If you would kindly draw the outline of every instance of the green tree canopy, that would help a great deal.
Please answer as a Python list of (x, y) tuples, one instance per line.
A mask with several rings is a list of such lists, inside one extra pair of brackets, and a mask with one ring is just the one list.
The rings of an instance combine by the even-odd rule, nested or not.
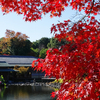
[(41, 58), (45, 58), (46, 54), (46, 51), (49, 50), (44, 48), (42, 49), (41, 50), (39, 54), (40, 59)]
[(60, 41), (57, 40), (59, 39), (52, 37), (50, 40), (50, 41), (47, 45), (48, 48), (58, 48), (63, 45), (67, 43), (69, 43), (69, 42), (63, 39)]

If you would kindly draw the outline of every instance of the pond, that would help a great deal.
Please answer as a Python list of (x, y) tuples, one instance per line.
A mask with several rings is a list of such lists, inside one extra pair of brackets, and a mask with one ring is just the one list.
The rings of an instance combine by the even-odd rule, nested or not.
[(57, 99), (53, 99), (49, 96), (51, 96), (51, 92), (55, 90), (54, 89), (50, 87), (38, 86), (9, 86), (6, 88), (0, 88), (0, 100), (55, 100)]

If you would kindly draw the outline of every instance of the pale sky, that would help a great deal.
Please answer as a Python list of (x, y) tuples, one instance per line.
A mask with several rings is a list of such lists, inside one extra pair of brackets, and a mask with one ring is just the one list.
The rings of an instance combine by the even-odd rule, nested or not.
[(55, 24), (59, 22), (57, 21), (63, 22), (64, 20), (71, 19), (75, 20), (77, 19), (73, 17), (75, 16), (77, 12), (73, 10), (70, 9), (72, 8), (67, 8), (63, 13), (61, 17), (59, 18), (60, 17), (56, 17), (50, 18), (50, 14), (48, 14), (44, 16), (43, 17), (41, 20), (38, 20), (34, 22), (25, 22), (24, 18), (23, 20), (23, 15), (19, 15), (14, 12), (8, 13), (10, 14), (3, 15), (2, 11), (0, 9), (0, 38), (5, 36), (6, 29), (12, 30), (16, 32), (20, 32), (27, 35), (28, 37), (29, 35), (29, 40), (32, 42), (38, 40), (43, 37), (47, 37), (50, 38), (54, 35), (50, 33), (50, 29), (53, 23)]

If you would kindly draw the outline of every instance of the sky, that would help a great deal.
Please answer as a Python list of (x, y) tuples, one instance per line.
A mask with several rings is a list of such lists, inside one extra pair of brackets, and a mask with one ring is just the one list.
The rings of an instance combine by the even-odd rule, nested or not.
[(44, 16), (43, 17), (41, 20), (34, 21), (30, 22), (26, 22), (23, 18), (25, 16), (21, 15), (16, 14), (18, 13), (12, 12), (11, 12), (5, 15), (4, 16), (1, 10), (0, 11), (0, 38), (5, 37), (6, 28), (7, 29), (12, 30), (16, 32), (20, 32), (27, 35), (28, 36), (30, 41), (32, 42), (40, 39), (43, 37), (47, 37), (49, 38), (53, 37), (53, 34), (50, 33), (50, 29), (52, 25), (52, 24), (56, 24), (60, 22), (58, 21), (63, 22), (65, 20), (69, 19), (73, 20), (73, 21), (77, 19), (77, 17), (74, 17), (77, 15), (77, 11), (73, 10), (71, 10), (71, 7), (69, 7), (62, 13), (61, 17), (56, 17), (50, 18), (50, 14), (48, 14)]
[(60, 22), (64, 22), (62, 21), (73, 18), (73, 16), (74, 16), (76, 12), (71, 10), (71, 8), (67, 8), (62, 14), (60, 18), (58, 17), (56, 17), (50, 18), (50, 14), (48, 14), (44, 16), (43, 17), (41, 20), (38, 20), (34, 22), (35, 21), (31, 22), (27, 22), (22, 18), (25, 16), (21, 15), (16, 14), (18, 13), (12, 12), (11, 12), (5, 15), (4, 16), (1, 10), (0, 11), (0, 38), (2, 37), (6, 37), (5, 36), (6, 29), (12, 30), (16, 32), (20, 32), (27, 35), (28, 36), (30, 41), (32, 42), (40, 39), (43, 37), (47, 37), (49, 38), (53, 37), (53, 34), (50, 33), (50, 29), (53, 23), (56, 24), (60, 21)]

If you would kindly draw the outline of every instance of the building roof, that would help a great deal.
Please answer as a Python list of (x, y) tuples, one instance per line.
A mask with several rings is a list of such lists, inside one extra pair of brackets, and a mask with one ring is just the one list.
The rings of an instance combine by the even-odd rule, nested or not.
[(16, 71), (17, 72), (19, 70), (9, 69), (0, 69), (0, 72), (11, 72)]
[(0, 67), (6, 67), (6, 66), (10, 67), (11, 66), (7, 63), (5, 62), (7, 61), (0, 61)]
[(31, 66), (32, 62), (37, 59), (38, 59), (38, 58), (31, 56), (19, 56), (5, 55), (0, 55), (0, 68), (3, 64), (3, 66), (16, 66), (14, 65), (23, 66)]

